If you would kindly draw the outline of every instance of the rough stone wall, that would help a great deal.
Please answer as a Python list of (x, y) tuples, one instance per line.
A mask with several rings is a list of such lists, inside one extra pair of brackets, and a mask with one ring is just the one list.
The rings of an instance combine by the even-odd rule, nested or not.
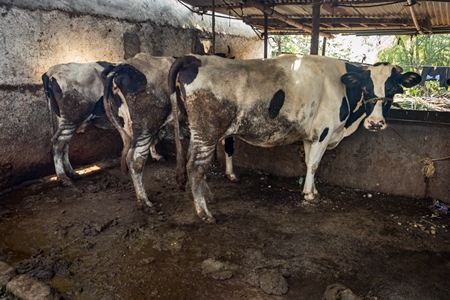
[[(38, 1), (16, 0), (0, 0), (0, 144), (0, 190), (25, 181), (54, 173), (50, 146), (51, 130), (49, 115), (41, 81), (42, 74), (52, 65), (69, 62), (108, 61), (121, 61), (139, 52), (146, 52), (156, 56), (178, 56), (192, 52), (198, 37), (208, 35), (210, 20), (196, 16), (175, 0), (136, 0), (132, 2), (123, 0), (111, 1), (89, 1), (85, 0), (71, 1), (42, 0)], [(120, 154), (122, 143), (117, 133), (113, 130), (105, 132), (95, 128), (89, 128), (85, 133), (76, 135), (70, 145), (70, 157), (74, 166), (93, 163), (102, 159), (116, 157)], [(216, 52), (225, 52), (228, 44), (231, 48), (233, 54), (238, 59), (258, 58), (263, 56), (263, 44), (248, 28), (244, 28), (241, 24), (228, 26), (228, 22), (218, 22), (216, 38)]]

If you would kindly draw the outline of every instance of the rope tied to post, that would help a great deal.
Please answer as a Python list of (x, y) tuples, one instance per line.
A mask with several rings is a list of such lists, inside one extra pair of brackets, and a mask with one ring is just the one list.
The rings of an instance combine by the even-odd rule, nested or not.
[(434, 160), (428, 157), (427, 158), (423, 158), (419, 159), (419, 162), (424, 163), (425, 165), (422, 169), (422, 173), (426, 178), (430, 178), (434, 176), (435, 172)]
[(436, 169), (435, 168), (434, 162), (437, 161), (445, 160), (450, 159), (450, 156), (440, 158), (436, 158), (424, 157), (421, 154), (417, 149), (402, 136), (391, 126), (387, 127), (389, 128), (401, 138), (418, 156), (422, 156), (418, 161), (426, 165), (422, 168), (422, 173), (426, 178), (430, 178), (434, 177)]
[(435, 159), (427, 157), (419, 159), (419, 162), (424, 164), (426, 165), (422, 168), (422, 172), (425, 177), (429, 178), (433, 177), (435, 173), (435, 169), (434, 162), (435, 161), (450, 159), (450, 156), (446, 156), (448, 157), (439, 158), (435, 158)]

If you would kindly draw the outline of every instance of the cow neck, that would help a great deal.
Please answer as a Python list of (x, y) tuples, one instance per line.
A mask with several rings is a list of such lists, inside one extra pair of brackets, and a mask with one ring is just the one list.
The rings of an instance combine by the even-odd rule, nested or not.
[[(361, 85), (359, 85), (351, 88), (347, 87), (346, 89), (347, 97), (350, 109), (349, 114), (350, 112), (349, 118), (347, 119), (345, 127), (348, 128), (357, 120), (366, 113), (364, 103), (364, 98), (362, 93), (362, 89)], [(359, 73), (363, 73), (363, 70), (359, 67), (356, 66), (349, 63), (345, 63), (346, 71), (349, 72)]]

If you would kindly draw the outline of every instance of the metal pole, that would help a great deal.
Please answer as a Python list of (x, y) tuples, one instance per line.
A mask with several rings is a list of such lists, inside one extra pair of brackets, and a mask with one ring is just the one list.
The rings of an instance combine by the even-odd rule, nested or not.
[(212, 0), (212, 54), (215, 54), (215, 0)]
[(268, 17), (267, 13), (264, 13), (264, 58), (267, 58), (268, 56)]
[(323, 38), (322, 51), (322, 56), (325, 56), (326, 50), (326, 46), (327, 38), (325, 37)]

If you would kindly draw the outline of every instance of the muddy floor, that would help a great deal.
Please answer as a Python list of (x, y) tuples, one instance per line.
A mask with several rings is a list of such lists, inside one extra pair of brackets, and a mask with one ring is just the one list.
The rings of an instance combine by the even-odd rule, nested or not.
[(137, 209), (130, 177), (121, 174), (118, 165), (85, 175), (74, 187), (63, 187), (57, 182), (40, 183), (2, 196), (0, 203), (0, 260), (12, 265), (21, 273), (28, 273), (56, 288), (64, 299), (302, 299), (321, 300), (329, 284), (340, 283), (364, 299), (415, 300), (450, 299), (450, 217), (433, 214), (430, 200), (395, 197), (379, 193), (332, 187), (319, 180), (318, 187), (324, 200), (316, 206), (303, 206), (299, 178), (280, 178), (257, 170), (237, 169), (241, 180), (237, 183), (229, 182), (223, 174), (223, 167), (215, 164), (207, 178), (216, 200), (208, 206), (217, 220), (217, 224), (204, 224), (195, 215), (191, 193), (178, 191), (174, 180), (175, 159), (162, 162), (151, 162), (146, 165), (145, 187), (157, 210), (152, 214)]

